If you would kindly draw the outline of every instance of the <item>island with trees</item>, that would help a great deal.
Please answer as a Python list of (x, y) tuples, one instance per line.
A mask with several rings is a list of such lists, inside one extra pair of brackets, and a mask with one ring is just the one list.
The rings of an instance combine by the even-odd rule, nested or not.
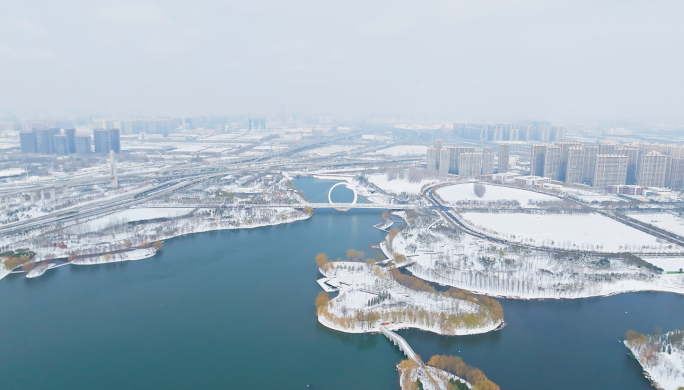
[[(378, 333), (386, 329), (393, 330), (413, 328), (451, 336), (483, 333), (497, 330), (505, 325), (502, 308), (497, 300), (454, 288), (439, 293), (432, 285), (413, 276), (401, 273), (392, 259), (379, 262), (373, 259), (363, 260), (364, 252), (351, 249), (347, 252), (348, 261), (330, 261), (323, 252), (316, 256), (316, 263), (324, 277), (317, 281), (325, 291), (318, 294), (315, 303), (319, 323), (331, 329), (348, 333)], [(498, 386), (492, 382), (479, 370), (464, 364), (460, 357), (434, 356), (425, 364), (417, 356), (398, 363), (397, 367), (400, 373), (400, 385), (403, 390), (499, 390)], [(338, 292), (337, 296), (330, 299), (330, 292)]]
[(641, 365), (647, 378), (658, 388), (664, 390), (684, 390), (684, 328), (666, 333), (658, 330), (651, 334), (643, 334), (628, 330), (624, 343)]

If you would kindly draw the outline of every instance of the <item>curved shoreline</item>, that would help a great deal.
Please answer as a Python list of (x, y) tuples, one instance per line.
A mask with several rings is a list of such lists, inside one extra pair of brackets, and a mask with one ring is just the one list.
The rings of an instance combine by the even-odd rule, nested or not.
[[(26, 277), (33, 278), (43, 275), (47, 270), (67, 265), (100, 265), (121, 262), (143, 260), (154, 256), (159, 251), (155, 248), (138, 248), (130, 250), (133, 252), (140, 251), (144, 251), (144, 253), (140, 253), (131, 257), (125, 256), (127, 252), (111, 254), (110, 260), (105, 259), (105, 255), (93, 255), (63, 263), (56, 266), (50, 264), (40, 272), (37, 271), (29, 276), (30, 270)], [(300, 218), (294, 218), (273, 223), (259, 223), (247, 225), (224, 227), (213, 227), (205, 228), (206, 225), (192, 231), (160, 238), (159, 241), (169, 240), (175, 238), (214, 231), (233, 230), (259, 228), (297, 222), (311, 218), (314, 214), (305, 214)], [(15, 270), (6, 270), (3, 268), (0, 272), (0, 281)]]

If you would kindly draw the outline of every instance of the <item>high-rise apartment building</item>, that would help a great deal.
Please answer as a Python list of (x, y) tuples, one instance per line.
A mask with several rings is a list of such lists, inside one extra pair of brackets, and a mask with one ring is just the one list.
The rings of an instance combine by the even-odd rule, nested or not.
[(568, 149), (568, 154), (567, 158), (566, 169), (565, 182), (569, 184), (575, 184), (582, 183), (583, 179), (584, 169), (584, 148), (580, 146), (573, 146)]
[(113, 152), (117, 154), (120, 154), (121, 149), (120, 138), (120, 130), (117, 128), (112, 128), (108, 130), (110, 134), (110, 147)]
[(530, 175), (537, 176), (543, 176), (544, 172), (544, 165), (546, 150), (546, 145), (539, 144), (532, 145), (530, 161)]
[(626, 180), (628, 160), (627, 156), (613, 154), (609, 155), (599, 154), (596, 158), (596, 163), (593, 186), (597, 188), (606, 188), (611, 185), (624, 185)]
[(472, 178), (479, 177), (481, 172), (482, 160), (482, 153), (461, 153), (459, 156), (459, 176), (463, 178)]
[(505, 173), (509, 171), (509, 152), (510, 148), (508, 144), (500, 144), (498, 151), (498, 173)]
[(439, 175), (443, 177), (447, 175), (449, 172), (449, 160), (450, 154), (449, 156), (450, 150), (452, 148), (442, 148), (439, 155), (440, 160), (438, 169)]
[(59, 154), (69, 154), (69, 150), (68, 139), (67, 135), (59, 134), (53, 136), (53, 141), (54, 153)]
[(581, 144), (577, 142), (556, 142), (555, 145), (560, 147), (561, 149), (560, 165), (559, 169), (558, 180), (564, 182), (566, 181), (566, 177), (568, 158), (569, 148), (576, 146), (581, 146)]
[[(535, 144), (530, 149), (530, 175), (547, 177), (556, 180), (562, 180), (569, 184), (578, 183), (587, 184), (599, 188), (614, 185), (638, 185), (651, 187), (684, 188), (684, 146), (641, 143), (626, 145), (615, 143), (609, 143), (590, 145), (583, 145), (573, 142), (560, 142), (553, 144)], [(624, 182), (622, 178), (623, 161), (627, 161)], [(621, 156), (627, 159), (615, 157)]]
[(49, 129), (33, 129), (36, 139), (36, 152), (38, 153), (49, 154), (54, 153), (53, 136), (59, 134), (59, 129), (53, 128)]
[(639, 152), (638, 148), (626, 147), (616, 147), (615, 150), (615, 154), (623, 155), (628, 157), (627, 173), (626, 180), (626, 185), (632, 185), (636, 184), (636, 176), (638, 160)]
[(104, 154), (108, 153), (111, 149), (111, 139), (109, 131), (103, 128), (97, 128), (99, 129), (94, 129), (93, 133), (94, 137), (94, 150), (96, 154)]
[(434, 148), (428, 148), (427, 151), (427, 170), (434, 173), (438, 171), (438, 168), (439, 164), (437, 150)]
[(557, 146), (547, 146), (545, 150), (544, 159), (543, 173), (541, 176), (550, 178), (553, 180), (559, 180), (560, 169), (561, 163), (561, 148)]
[(604, 155), (609, 155), (616, 154), (616, 149), (620, 147), (621, 146), (620, 144), (609, 142), (611, 143), (605, 143), (599, 144), (599, 154)]
[(450, 172), (454, 174), (460, 174), (459, 158), (460, 154), (465, 153), (475, 153), (475, 147), (468, 147), (460, 146), (454, 148), (452, 153), (450, 156)]
[(64, 130), (64, 134), (65, 134), (67, 138), (68, 148), (68, 154), (72, 154), (76, 153), (75, 134), (76, 130), (73, 128), (68, 128)]
[(20, 131), (20, 141), (21, 149), (23, 153), (37, 153), (36, 137), (35, 132), (31, 131)]
[(440, 139), (436, 139), (434, 142), (434, 147), (439, 153), (443, 147), (443, 141)]
[(75, 136), (75, 141), (76, 153), (85, 155), (92, 153), (91, 136), (86, 134), (80, 134)]
[(669, 183), (666, 183), (666, 187), (668, 187), (674, 190), (680, 190), (684, 189), (684, 157), (671, 158), (669, 176), (668, 174)]
[(593, 185), (594, 181), (595, 170), (596, 164), (596, 159), (599, 152), (599, 147), (596, 145), (588, 145), (584, 147), (584, 155), (583, 174), (582, 183), (590, 185)]
[(491, 147), (483, 147), (482, 160), (481, 175), (485, 175), (492, 176), (494, 169), (494, 155)]
[(640, 164), (638, 168), (638, 185), (649, 187), (664, 187), (665, 185), (666, 173), (670, 157), (657, 152), (652, 151), (642, 156)]

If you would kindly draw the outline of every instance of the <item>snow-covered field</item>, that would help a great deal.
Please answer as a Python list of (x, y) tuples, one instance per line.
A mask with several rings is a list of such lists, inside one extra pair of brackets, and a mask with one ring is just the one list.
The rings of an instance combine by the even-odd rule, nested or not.
[(684, 257), (644, 257), (643, 259), (648, 262), (662, 269), (666, 272), (677, 272), (681, 269), (684, 269)]
[(485, 185), (486, 191), (483, 197), (479, 198), (475, 193), (473, 189), (473, 183), (465, 183), (448, 186), (437, 189), (436, 192), (444, 201), (451, 203), (462, 201), (471, 201), (494, 202), (504, 200), (517, 200), (522, 207), (535, 207), (527, 203), (531, 200), (534, 201), (556, 201), (561, 199), (549, 195), (513, 188), (503, 187), (499, 186)]
[[(622, 255), (593, 255), (576, 252), (557, 255), (543, 251), (522, 251), (517, 247), (503, 245), (480, 239), (454, 229), (450, 224), (441, 221), (435, 212), (433, 218), (424, 210), (420, 210), (418, 218), (392, 240), (381, 245), (389, 258), (396, 253), (405, 255), (416, 262), (408, 268), (413, 275), (424, 280), (455, 287), (490, 296), (499, 296), (517, 299), (576, 298), (613, 295), (620, 293), (638, 291), (660, 291), (684, 294), (684, 274), (666, 274), (648, 264), (651, 259), (643, 259)], [(651, 262), (659, 266), (660, 260), (656, 259)]]
[(10, 169), (6, 169), (0, 170), (0, 178), (15, 176), (24, 174), (26, 171), (22, 169), (18, 168), (8, 168)]
[(627, 248), (641, 251), (642, 247), (648, 247), (652, 252), (660, 250), (662, 245), (658, 243), (655, 237), (598, 214), (537, 214), (515, 213), (463, 213), (463, 218), (468, 221), (479, 230), (515, 241), (537, 245), (563, 248), (586, 249), (597, 249), (604, 252), (614, 252), (623, 251)]
[(419, 155), (421, 156), (426, 155), (427, 151), (427, 146), (419, 145), (401, 145), (379, 150), (374, 153), (396, 157), (411, 156), (415, 156)]
[(684, 237), (684, 218), (668, 213), (651, 213), (647, 214), (637, 213), (628, 214), (628, 216), (640, 221), (671, 232)]
[(419, 182), (412, 183), (406, 178), (401, 179), (399, 178), (389, 181), (386, 174), (374, 174), (372, 175), (368, 175), (368, 180), (375, 185), (385, 191), (397, 194), (405, 193), (410, 194), (419, 195), (421, 188), (427, 184), (436, 182), (438, 179), (424, 179)]

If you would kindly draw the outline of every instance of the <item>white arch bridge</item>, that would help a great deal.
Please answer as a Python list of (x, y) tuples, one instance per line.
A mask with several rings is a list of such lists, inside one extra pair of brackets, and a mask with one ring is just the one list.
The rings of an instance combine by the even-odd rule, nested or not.
[(415, 208), (415, 206), (407, 204), (391, 204), (369, 203), (358, 203), (354, 204), (350, 203), (336, 203), (332, 204), (328, 203), (294, 203), (292, 204), (244, 204), (233, 206), (231, 207), (260, 208), (297, 208), (310, 207), (314, 209), (336, 209), (342, 211), (346, 211), (352, 209), (378, 209), (401, 210)]
[[(364, 198), (359, 199), (357, 191), (354, 186), (347, 182), (339, 182), (330, 187), (326, 195), (325, 192), (314, 197), (302, 205), (302, 207), (310, 207), (316, 209), (333, 208), (340, 211), (346, 211), (355, 208), (359, 209), (363, 208), (370, 209), (406, 209), (411, 208), (411, 205), (401, 204), (385, 204), (373, 203)], [(353, 192), (353, 199), (351, 203), (337, 202), (338, 203), (332, 201), (332, 191), (339, 186), (345, 186)]]

